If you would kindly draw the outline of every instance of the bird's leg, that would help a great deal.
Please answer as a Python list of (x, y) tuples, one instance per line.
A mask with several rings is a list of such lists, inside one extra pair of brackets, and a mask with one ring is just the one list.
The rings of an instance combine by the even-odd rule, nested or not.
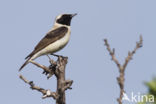
[(49, 58), (49, 61), (51, 65), (56, 65), (56, 62), (55, 61), (51, 59), (49, 55), (46, 56)]
[(59, 58), (59, 57), (63, 57), (63, 56), (52, 53), (50, 54), (52, 55)]
[(49, 55), (45, 55), (47, 56), (50, 61), (51, 59)]
[[(54, 61), (53, 58), (52, 60), (48, 54), (47, 56), (49, 59), (50, 64), (49, 68), (52, 72), (53, 73), (54, 73), (56, 77), (57, 75), (57, 70), (56, 72), (57, 67), (56, 69), (57, 65), (57, 61)], [(49, 74), (48, 78), (48, 80), (50, 76), (51, 77)], [(58, 57), (60, 57), (59, 55)]]

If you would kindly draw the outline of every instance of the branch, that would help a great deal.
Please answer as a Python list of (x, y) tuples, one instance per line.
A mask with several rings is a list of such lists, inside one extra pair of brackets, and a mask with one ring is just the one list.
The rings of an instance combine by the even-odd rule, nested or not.
[(45, 74), (49, 76), (47, 78), (49, 79), (54, 73), (54, 71), (53, 70), (49, 70), (51, 69), (47, 67), (36, 62), (31, 60), (30, 62), (36, 66), (42, 69), (43, 69), (43, 74)]
[(107, 39), (104, 39), (105, 45), (106, 46), (109, 53), (112, 58), (112, 59), (116, 64), (118, 68), (121, 68), (121, 66), (117, 59), (116, 60), (115, 53), (115, 49), (113, 47), (113, 50), (111, 50), (110, 45), (108, 43)]
[(65, 91), (68, 89), (72, 89), (71, 86), (73, 82), (72, 80), (65, 80), (65, 69), (67, 62), (68, 57), (59, 56), (57, 55), (58, 58), (57, 61), (52, 60), (48, 55), (49, 59), (50, 65), (51, 66), (47, 67), (43, 65), (40, 65), (40, 64), (34, 61), (31, 61), (31, 63), (40, 68), (43, 69), (44, 72), (42, 73), (48, 75), (47, 79), (48, 77), (49, 79), (52, 75), (56, 75), (55, 76), (57, 80), (57, 87), (56, 92), (51, 92), (50, 90), (46, 90), (37, 86), (36, 87), (34, 83), (32, 82), (34, 81), (29, 81), (25, 79), (22, 75), (20, 75), (20, 79), (22, 79), (25, 83), (29, 84), (31, 89), (34, 90), (36, 90), (42, 93), (43, 94), (42, 98), (45, 99), (43, 98), (51, 97), (55, 99), (56, 100), (56, 104), (65, 104)]
[(140, 36), (140, 41), (138, 42), (136, 42), (136, 46), (132, 52), (128, 52), (128, 56), (127, 56), (123, 65), (121, 65), (118, 61), (115, 56), (115, 49), (111, 50), (109, 43), (108, 45), (107, 39), (104, 39), (105, 45), (106, 46), (109, 53), (112, 58), (112, 59), (116, 64), (119, 70), (120, 75), (118, 76), (120, 77), (117, 77), (118, 84), (120, 88), (120, 95), (118, 99), (117, 100), (119, 104), (122, 104), (123, 93), (125, 92), (124, 89), (125, 74), (125, 70), (127, 65), (132, 58), (133, 56), (140, 47), (141, 49), (143, 41), (142, 36)]
[(136, 46), (132, 52), (128, 52), (128, 55), (125, 59), (125, 63), (123, 65), (123, 69), (124, 71), (128, 63), (132, 58), (135, 53), (136, 53), (137, 49), (141, 48), (143, 43), (143, 40), (141, 35), (140, 37), (140, 41), (138, 42), (136, 42)]
[(51, 92), (50, 90), (46, 90), (37, 86), (36, 87), (34, 83), (32, 82), (34, 81), (29, 81), (21, 75), (19, 76), (21, 80), (22, 79), (25, 83), (29, 84), (31, 89), (34, 90), (36, 90), (42, 93), (44, 95), (42, 97), (43, 99), (49, 97), (53, 97), (51, 98), (57, 99), (58, 96), (57, 95), (55, 92)]
[(64, 87), (63, 90), (64, 91), (68, 89), (72, 89), (71, 86), (73, 82), (73, 80), (66, 80), (64, 84), (66, 85)]

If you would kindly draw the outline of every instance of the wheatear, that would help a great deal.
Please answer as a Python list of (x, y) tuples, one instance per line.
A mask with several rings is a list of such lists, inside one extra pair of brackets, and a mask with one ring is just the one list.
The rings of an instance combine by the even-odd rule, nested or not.
[(25, 59), (27, 59), (25, 63), (20, 67), (19, 71), (23, 69), (22, 68), (26, 65), (31, 61), (35, 59), (40, 56), (45, 55), (51, 54), (56, 52), (60, 50), (64, 47), (65, 47), (68, 42), (70, 38), (70, 29), (71, 19), (76, 15), (78, 14), (62, 14), (58, 16), (57, 16), (55, 20), (54, 26), (53, 27), (46, 35), (42, 40), (41, 38), (41, 40), (34, 49)]

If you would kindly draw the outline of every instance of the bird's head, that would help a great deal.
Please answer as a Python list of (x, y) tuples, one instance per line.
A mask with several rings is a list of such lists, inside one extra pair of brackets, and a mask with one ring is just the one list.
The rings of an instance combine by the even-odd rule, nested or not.
[(55, 20), (57, 24), (60, 24), (70, 26), (71, 20), (73, 17), (77, 15), (77, 13), (73, 14), (62, 14), (56, 17), (56, 20)]

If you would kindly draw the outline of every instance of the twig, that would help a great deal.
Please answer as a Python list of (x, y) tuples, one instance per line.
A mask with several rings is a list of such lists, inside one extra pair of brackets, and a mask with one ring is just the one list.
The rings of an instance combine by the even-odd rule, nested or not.
[(132, 52), (128, 52), (128, 55), (125, 59), (125, 61), (123, 65), (122, 66), (116, 58), (115, 55), (115, 49), (111, 50), (110, 45), (108, 43), (107, 39), (104, 39), (105, 45), (107, 47), (108, 53), (109, 51), (111, 58), (112, 56), (112, 59), (116, 64), (119, 70), (120, 76), (119, 74), (119, 78), (118, 76), (117, 79), (120, 89), (120, 96), (117, 100), (119, 104), (122, 104), (123, 93), (125, 92), (124, 89), (125, 74), (125, 70), (127, 65), (132, 58), (135, 53), (136, 53), (137, 49), (138, 49), (143, 46), (142, 45), (143, 40), (141, 35), (140, 37), (140, 41), (136, 43), (136, 46)]
[(115, 49), (113, 47), (113, 50), (111, 50), (110, 45), (108, 43), (107, 39), (104, 39), (105, 44), (107, 48), (107, 49), (109, 52), (112, 58), (112, 59), (116, 64), (118, 68), (121, 68), (121, 66), (117, 59), (116, 60), (115, 53)]
[(64, 91), (68, 89), (72, 89), (71, 86), (73, 82), (73, 80), (66, 80), (64, 84), (66, 85), (64, 87), (63, 90)]
[(46, 90), (37, 86), (36, 87), (34, 83), (32, 82), (34, 81), (29, 81), (21, 75), (19, 76), (21, 80), (22, 79), (25, 83), (29, 84), (31, 89), (34, 90), (36, 90), (42, 93), (44, 95), (42, 97), (43, 99), (49, 97), (53, 97), (51, 98), (57, 99), (58, 96), (57, 95), (55, 92), (51, 92), (50, 90)]
[(36, 66), (42, 69), (43, 69), (43, 74), (49, 75), (47, 77), (48, 80), (51, 76), (52, 78), (52, 76), (54, 73), (54, 71), (47, 67), (36, 62), (31, 60), (30, 62)]
[(143, 43), (143, 40), (141, 35), (140, 37), (140, 41), (138, 42), (136, 42), (136, 46), (132, 52), (128, 52), (128, 55), (125, 59), (125, 63), (123, 65), (123, 69), (125, 69), (128, 63), (132, 58), (135, 53), (136, 53), (137, 49), (141, 48)]

